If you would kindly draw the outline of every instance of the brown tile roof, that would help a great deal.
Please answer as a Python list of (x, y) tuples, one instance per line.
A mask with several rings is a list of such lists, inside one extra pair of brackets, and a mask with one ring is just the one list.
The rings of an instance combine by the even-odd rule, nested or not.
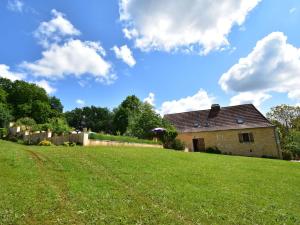
[[(221, 107), (219, 111), (215, 111), (210, 109), (172, 114), (167, 114), (163, 117), (171, 122), (175, 126), (179, 132), (189, 132), (212, 131), (220, 130), (241, 129), (251, 128), (268, 127), (274, 127), (252, 104), (245, 104), (243, 105), (232, 106), (226, 107)], [(242, 123), (237, 123), (240, 119)]]

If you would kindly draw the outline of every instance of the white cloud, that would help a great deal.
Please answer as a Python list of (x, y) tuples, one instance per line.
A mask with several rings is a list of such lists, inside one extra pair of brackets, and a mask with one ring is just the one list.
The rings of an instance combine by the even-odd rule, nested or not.
[(38, 81), (33, 82), (38, 86), (44, 89), (45, 89), (45, 90), (48, 94), (52, 94), (56, 92), (57, 90), (49, 84), (49, 82), (45, 80), (42, 80)]
[(215, 97), (211, 96), (209, 96), (207, 92), (205, 90), (201, 89), (194, 95), (183, 98), (182, 98), (178, 100), (168, 101), (162, 103), (160, 111), (160, 114), (164, 115), (165, 114), (175, 113), (191, 111), (205, 109), (209, 109), (213, 103), (215, 99)]
[(155, 105), (155, 94), (151, 92), (150, 92), (148, 96), (149, 97), (147, 97), (142, 101), (145, 102), (153, 106)]
[(51, 43), (56, 43), (60, 42), (63, 38), (67, 37), (80, 35), (80, 31), (76, 29), (70, 21), (66, 19), (64, 14), (53, 9), (51, 12), (53, 17), (50, 21), (45, 21), (41, 23), (40, 24), (38, 28), (34, 33), (34, 36), (39, 39), (40, 44), (45, 47), (49, 47), (51, 41)]
[(151, 50), (161, 50), (168, 51), (177, 50), (180, 48), (192, 50), (199, 49), (203, 50), (202, 53), (206, 54), (211, 51), (220, 49), (229, 44), (227, 37), (234, 25), (242, 25), (250, 11), (261, 1), (259, 0), (250, 0), (246, 1), (234, 0), (219, 1), (203, 0), (186, 0), (182, 1), (166, 0), (119, 0), (120, 14), (120, 19), (124, 25), (123, 33), (127, 38), (135, 40), (135, 45), (141, 49), (146, 51)]
[(297, 8), (293, 7), (295, 8), (291, 8), (289, 11), (290, 14), (292, 14), (296, 12), (297, 10)]
[(253, 96), (257, 93), (266, 93), (273, 92), (288, 93), (288, 98), (300, 99), (300, 93), (299, 89), (300, 85), (300, 49), (295, 47), (287, 42), (287, 38), (282, 32), (275, 32), (270, 34), (258, 42), (252, 52), (246, 57), (240, 59), (238, 63), (233, 66), (225, 73), (220, 78), (219, 83), (224, 91), (244, 92), (253, 92)]
[(42, 52), (42, 58), (32, 63), (28, 62), (23, 62), (21, 66), (37, 77), (45, 77), (49, 79), (61, 79), (68, 75), (75, 75), (77, 78), (85, 74), (90, 74), (98, 81), (106, 83), (110, 83), (114, 81), (116, 77), (111, 71), (112, 67), (110, 63), (104, 60), (105, 51), (98, 42), (94, 42), (75, 40), (70, 40), (62, 45), (52, 44), (49, 48)]
[(86, 106), (85, 105), (85, 101), (81, 99), (77, 99), (76, 102), (80, 107)]
[(230, 99), (230, 105), (235, 105), (246, 104), (250, 103), (253, 104), (258, 108), (260, 107), (263, 102), (271, 98), (271, 95), (263, 93), (263, 92), (243, 92), (241, 93), (240, 93)]
[(19, 0), (9, 0), (7, 4), (7, 8), (12, 11), (15, 12), (23, 12), (23, 9), (24, 5), (23, 1)]
[(12, 81), (19, 80), (21, 80), (25, 78), (25, 75), (21, 73), (15, 72), (10, 71), (10, 67), (4, 64), (0, 64), (0, 77), (8, 79)]
[(112, 49), (114, 52), (117, 58), (122, 60), (131, 67), (133, 67), (136, 63), (136, 61), (133, 56), (132, 52), (128, 46), (126, 45), (124, 45), (120, 47), (120, 48), (116, 46), (115, 45)]

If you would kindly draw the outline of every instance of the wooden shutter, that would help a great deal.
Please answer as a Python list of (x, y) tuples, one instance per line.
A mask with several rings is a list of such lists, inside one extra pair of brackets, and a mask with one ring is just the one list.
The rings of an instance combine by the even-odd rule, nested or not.
[(249, 138), (250, 142), (254, 142), (254, 140), (253, 133), (249, 133)]
[(238, 134), (239, 140), (240, 141), (238, 142), (243, 143), (243, 137), (242, 133), (240, 133)]

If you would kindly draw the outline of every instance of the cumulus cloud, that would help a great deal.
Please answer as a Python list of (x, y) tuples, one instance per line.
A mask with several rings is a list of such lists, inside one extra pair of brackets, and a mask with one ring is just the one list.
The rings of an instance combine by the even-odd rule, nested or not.
[(149, 104), (153, 106), (155, 105), (155, 94), (151, 92), (150, 92), (148, 96), (149, 97), (147, 97), (142, 101)]
[(54, 42), (56, 43), (60, 42), (63, 38), (67, 37), (76, 36), (80, 35), (80, 31), (76, 29), (70, 21), (66, 19), (64, 14), (54, 9), (51, 11), (53, 18), (49, 21), (45, 21), (41, 23), (40, 24), (38, 28), (34, 33), (34, 36), (39, 39), (39, 42), (42, 46), (47, 47), (52, 43)]
[(100, 44), (101, 43), (94, 42), (75, 40), (71, 40), (61, 45), (54, 44), (49, 48), (42, 52), (42, 58), (32, 63), (28, 62), (23, 62), (21, 66), (32, 73), (35, 77), (45, 77), (51, 79), (60, 79), (67, 75), (75, 75), (77, 78), (85, 74), (89, 74), (95, 77), (97, 81), (109, 83), (115, 80), (115, 75), (111, 74), (111, 65), (109, 62), (105, 61), (103, 57), (106, 54)]
[(247, 92), (243, 92), (236, 95), (230, 99), (230, 105), (235, 105), (246, 104), (250, 103), (255, 105), (255, 106), (259, 108), (263, 102), (271, 98), (271, 95), (261, 92), (262, 93)]
[(217, 1), (205, 0), (186, 0), (182, 1), (166, 0), (119, 0), (120, 14), (120, 19), (124, 25), (123, 34), (130, 39), (134, 39), (136, 46), (145, 51), (152, 50), (162, 50), (167, 51), (176, 50), (182, 48), (194, 51), (194, 49), (201, 49), (202, 53), (206, 54), (210, 51), (220, 49), (230, 44), (227, 37), (234, 25), (242, 25), (250, 11), (261, 1), (259, 0), (244, 1), (236, 0)]
[(85, 101), (81, 99), (77, 99), (76, 101), (77, 105), (79, 105), (81, 107), (85, 106)]
[(11, 11), (16, 12), (23, 12), (23, 9), (24, 5), (23, 1), (19, 0), (9, 0), (7, 4), (7, 8)]
[(10, 70), (10, 67), (4, 64), (0, 64), (0, 77), (8, 79), (12, 81), (19, 80), (21, 80), (25, 78), (25, 75), (22, 73), (14, 72)]
[(258, 42), (252, 52), (246, 57), (240, 59), (238, 63), (233, 66), (225, 73), (220, 78), (219, 83), (224, 91), (247, 92), (246, 96), (249, 96), (249, 92), (252, 92), (251, 96), (255, 97), (258, 92), (266, 94), (273, 91), (273, 92), (288, 93), (288, 98), (300, 99), (300, 94), (299, 90), (300, 84), (300, 49), (295, 47), (287, 42), (287, 38), (282, 32), (273, 32)]
[(136, 63), (136, 61), (133, 56), (132, 52), (128, 46), (126, 45), (124, 45), (120, 47), (120, 48), (116, 46), (115, 45), (112, 49), (114, 52), (117, 58), (120, 59), (124, 62), (131, 67), (133, 67)]
[(56, 92), (57, 90), (49, 84), (49, 82), (45, 80), (42, 80), (38, 81), (33, 82), (38, 86), (44, 89), (45, 89), (45, 90), (48, 94), (52, 94)]
[(160, 111), (160, 114), (164, 115), (165, 114), (176, 113), (190, 111), (205, 109), (209, 109), (213, 103), (216, 97), (210, 96), (208, 94), (205, 90), (201, 89), (194, 95), (183, 98), (182, 98), (178, 100), (168, 101), (162, 103)]
[(31, 74), (36, 77), (43, 77), (47, 79), (62, 79), (66, 76), (70, 76), (81, 77), (85, 75), (89, 75), (95, 78), (95, 80), (106, 84), (112, 84), (117, 77), (113, 72), (111, 63), (105, 59), (106, 53), (100, 43), (101, 42), (89, 41), (84, 41), (74, 38), (80, 34), (80, 31), (75, 28), (70, 21), (68, 21), (63, 13), (59, 12), (54, 9), (52, 11), (53, 18), (49, 21), (41, 22), (38, 28), (34, 33), (44, 48), (41, 58), (33, 62), (24, 62), (20, 64), (20, 67)]

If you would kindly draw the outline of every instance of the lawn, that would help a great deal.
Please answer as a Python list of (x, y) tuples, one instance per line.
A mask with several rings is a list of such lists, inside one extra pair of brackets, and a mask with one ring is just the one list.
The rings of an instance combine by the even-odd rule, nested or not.
[(123, 142), (134, 143), (149, 144), (153, 144), (157, 145), (162, 143), (159, 142), (156, 142), (152, 140), (139, 139), (135, 137), (123, 136), (112, 135), (106, 134), (96, 133), (92, 133), (89, 135), (89, 139), (101, 140), (114, 141)]
[(300, 224), (300, 164), (286, 161), (217, 155), (201, 153), (185, 153), (168, 150), (147, 148), (87, 147), (48, 147), (26, 146), (8, 142), (0, 141), (0, 224), (148, 224), (271, 224)]

